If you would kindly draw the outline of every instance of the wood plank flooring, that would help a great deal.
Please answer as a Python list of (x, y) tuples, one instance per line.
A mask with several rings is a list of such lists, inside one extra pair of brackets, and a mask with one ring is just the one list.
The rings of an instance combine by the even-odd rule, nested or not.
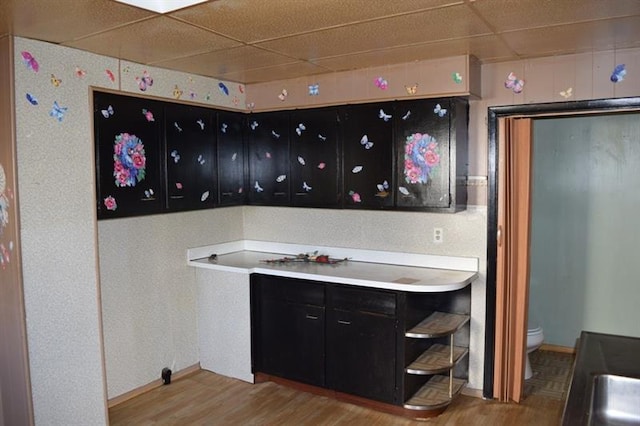
[(445, 425), (449, 426), (472, 425), (498, 426), (502, 425), (535, 426), (556, 425), (560, 423), (564, 402), (537, 395), (529, 396), (522, 404), (506, 404), (460, 395), (442, 415), (425, 421), (414, 421), (289, 388), (270, 382), (253, 385), (203, 370), (199, 371), (113, 407), (109, 411), (111, 426), (132, 425), (140, 426), (155, 425), (171, 426), (198, 425), (327, 425), (369, 426), (374, 425)]

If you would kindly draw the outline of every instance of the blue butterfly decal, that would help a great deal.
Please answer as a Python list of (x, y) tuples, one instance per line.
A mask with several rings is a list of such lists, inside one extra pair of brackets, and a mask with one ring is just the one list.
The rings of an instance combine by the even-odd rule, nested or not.
[(309, 85), (308, 87), (310, 96), (317, 96), (319, 93), (319, 84), (315, 83), (317, 84)]
[(611, 75), (610, 79), (613, 83), (617, 83), (623, 81), (626, 74), (627, 73), (625, 64), (618, 64), (614, 69), (614, 70)]
[(439, 115), (439, 117), (444, 117), (447, 113), (447, 109), (443, 109), (440, 104), (436, 104), (434, 111), (435, 114)]
[(38, 101), (36, 97), (29, 93), (26, 93), (26, 98), (28, 101), (30, 103), (35, 106), (38, 105)]
[(229, 94), (229, 90), (225, 84), (221, 82), (218, 85), (218, 86), (220, 90), (223, 94), (228, 96)]
[(56, 102), (58, 101), (54, 101), (53, 107), (49, 113), (50, 116), (56, 119), (61, 123), (68, 109), (68, 107), (62, 107)]

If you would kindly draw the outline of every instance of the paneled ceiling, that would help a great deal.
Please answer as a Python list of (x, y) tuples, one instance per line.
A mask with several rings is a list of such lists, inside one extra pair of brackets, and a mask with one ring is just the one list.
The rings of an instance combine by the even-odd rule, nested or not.
[(640, 0), (241, 0), (215, 0), (162, 15), (110, 0), (0, 0), (0, 37), (8, 34), (45, 41), (139, 63), (243, 83), (251, 83), (466, 54), (474, 55), (484, 63), (581, 52), (640, 47)]

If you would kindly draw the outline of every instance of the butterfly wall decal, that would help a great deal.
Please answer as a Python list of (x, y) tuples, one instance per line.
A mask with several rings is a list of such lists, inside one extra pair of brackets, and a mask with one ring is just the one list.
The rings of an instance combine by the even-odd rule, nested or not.
[(405, 121), (410, 117), (411, 113), (411, 112), (412, 111), (408, 110), (405, 115), (402, 116), (402, 120), (406, 120)]
[(258, 192), (263, 192), (264, 190), (260, 185), (258, 181), (255, 181), (254, 186), (255, 191)]
[(306, 162), (305, 160), (302, 156), (298, 156), (297, 159), (300, 164), (304, 166), (305, 164), (306, 166)]
[(105, 69), (105, 73), (107, 76), (107, 77), (112, 83), (115, 82), (115, 76), (113, 72), (109, 69)]
[(113, 107), (110, 104), (106, 109), (102, 109), (101, 112), (102, 116), (105, 118), (110, 118), (114, 113)]
[(303, 123), (299, 123), (295, 131), (300, 137), (302, 133), (302, 132), (307, 129)]
[(200, 126), (201, 130), (204, 130), (205, 126), (205, 124), (203, 120), (201, 119), (199, 119), (195, 122)]
[(253, 130), (255, 130), (259, 125), (257, 121), (252, 121), (250, 124), (250, 128)]
[(452, 80), (457, 84), (461, 84), (463, 80), (462, 75), (458, 72), (453, 72), (452, 75)]
[(382, 77), (377, 77), (374, 81), (375, 86), (382, 90), (386, 90), (388, 88), (388, 84), (387, 80)]
[(226, 123), (222, 123), (221, 126), (221, 131), (222, 133), (226, 133), (228, 126)]
[(271, 133), (274, 138), (279, 139), (281, 135), (273, 130), (272, 129)]
[(369, 141), (368, 136), (369, 135), (363, 135), (360, 141), (360, 143), (364, 148), (368, 150), (372, 148), (374, 144), (372, 141)]
[(518, 94), (522, 92), (525, 82), (524, 80), (520, 79), (518, 79), (514, 73), (510, 71), (510, 73), (507, 77), (507, 79), (504, 84), (505, 88), (510, 89), (515, 93)]
[(148, 122), (152, 122), (156, 120), (155, 119), (152, 112), (151, 111), (146, 109), (142, 109), (142, 113), (145, 117)]
[(276, 182), (280, 183), (284, 181), (285, 179), (286, 181), (286, 175), (282, 174), (284, 175), (280, 175), (276, 178)]
[(566, 99), (570, 98), (572, 95), (572, 87), (569, 87), (568, 89), (559, 92), (560, 96), (561, 96)]
[(38, 72), (39, 70), (39, 64), (38, 62), (29, 51), (22, 51), (21, 54), (23, 61), (27, 67), (27, 68), (33, 70), (31, 71)]
[(223, 82), (219, 82), (218, 85), (218, 87), (221, 93), (227, 96), (229, 95), (229, 90), (226, 85)]
[(415, 95), (417, 93), (417, 89), (418, 85), (417, 83), (412, 86), (405, 86), (405, 88), (407, 92), (407, 94), (411, 95)]
[(144, 191), (145, 196), (147, 199), (151, 199), (154, 195), (154, 191), (150, 188), (149, 189)]
[(307, 193), (308, 192), (312, 190), (312, 187), (308, 185), (306, 181), (304, 181), (302, 185), (303, 191), (304, 189)]
[(200, 154), (199, 156), (198, 154), (197, 161), (200, 165), (204, 165), (206, 161), (202, 154)]
[(135, 79), (138, 85), (140, 91), (145, 91), (150, 87), (153, 85), (153, 79), (149, 74), (147, 70), (143, 71), (143, 75), (140, 77), (136, 77)]
[(626, 66), (625, 64), (618, 64), (614, 69), (611, 75), (610, 79), (613, 83), (617, 83), (623, 81), (627, 73)]
[(288, 91), (285, 89), (284, 88), (278, 96), (278, 99), (281, 101), (285, 101), (288, 95)]
[(179, 154), (177, 150), (172, 150), (170, 154), (176, 164), (180, 161), (181, 156)]
[(27, 100), (30, 104), (35, 106), (39, 104), (39, 103), (36, 97), (33, 95), (29, 93), (26, 93), (26, 98)]
[(183, 93), (183, 91), (177, 86), (179, 85), (175, 85), (174, 88), (173, 93), (173, 97), (176, 99), (180, 99)]
[(383, 119), (385, 122), (390, 120), (392, 117), (392, 115), (386, 114), (383, 109), (380, 109), (379, 112), (379, 118)]
[(323, 134), (318, 134), (318, 138), (323, 141), (326, 141), (327, 137), (322, 135)]
[(317, 96), (319, 93), (319, 84), (316, 83), (308, 86), (310, 96)]
[(57, 78), (54, 74), (51, 74), (50, 80), (51, 84), (55, 87), (59, 87), (62, 82), (62, 80)]
[(438, 115), (440, 117), (444, 117), (447, 113), (447, 109), (442, 108), (440, 104), (439, 103), (435, 105), (434, 112), (434, 113)]
[(54, 101), (53, 106), (49, 113), (50, 116), (59, 121), (57, 122), (62, 122), (64, 117), (68, 110), (68, 107), (62, 107), (56, 102), (58, 101)]
[(179, 124), (177, 123), (179, 122), (174, 122), (174, 126), (178, 132), (182, 132), (183, 131)]
[(375, 195), (376, 197), (385, 198), (390, 195), (389, 194), (389, 185), (387, 180), (386, 180), (381, 183), (376, 185), (378, 191)]
[(79, 78), (82, 78), (86, 76), (86, 71), (82, 69), (78, 66), (76, 66), (75, 69), (75, 76)]

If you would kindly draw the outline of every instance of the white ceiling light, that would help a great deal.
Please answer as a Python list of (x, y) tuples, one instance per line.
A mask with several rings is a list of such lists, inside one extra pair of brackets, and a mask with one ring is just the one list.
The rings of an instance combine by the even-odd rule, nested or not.
[(115, 0), (118, 2), (160, 13), (166, 13), (170, 12), (207, 1), (208, 0)]

